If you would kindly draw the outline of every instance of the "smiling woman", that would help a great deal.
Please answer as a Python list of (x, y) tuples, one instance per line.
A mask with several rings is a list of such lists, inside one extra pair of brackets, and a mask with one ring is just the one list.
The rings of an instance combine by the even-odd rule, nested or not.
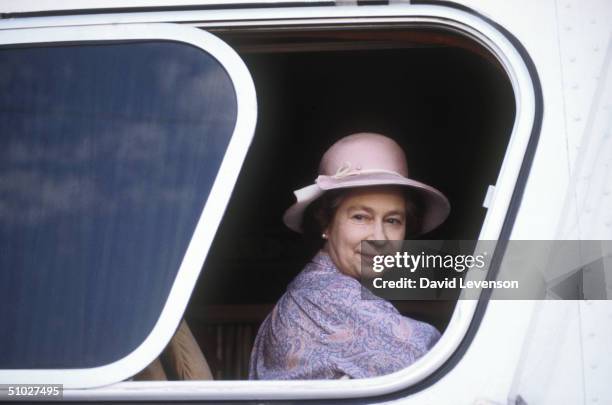
[[(359, 280), (362, 260), (369, 259), (369, 253), (362, 250), (362, 241), (367, 240), (381, 247), (389, 241), (405, 239), (408, 222), (420, 234), (441, 225), (448, 215), (451, 206), (444, 195), (432, 187), (409, 178), (404, 152), (396, 142), (380, 134), (360, 133), (348, 136), (335, 143), (323, 156), (315, 184), (296, 191), (297, 202), (285, 212), (284, 221), (288, 227), (299, 232), (303, 230), (304, 216), (313, 216), (325, 241), (324, 247), (293, 281), (260, 328), (253, 347), (249, 375), (251, 379), (308, 379), (363, 378), (387, 374), (408, 366), (426, 353), (439, 338), (440, 334), (433, 326), (403, 316), (387, 301), (379, 299), (361, 287)], [(421, 221), (414, 220), (417, 205)], [(332, 191), (343, 193), (329, 196)], [(407, 198), (406, 189), (412, 193)]]
[(338, 207), (330, 223), (324, 227), (322, 237), (327, 240), (325, 249), (344, 274), (359, 279), (362, 258), (368, 254), (362, 251), (361, 246), (364, 240), (374, 241), (397, 240), (403, 240), (405, 236), (406, 208), (405, 196), (399, 188), (390, 186), (360, 188), (348, 191), (342, 202)]

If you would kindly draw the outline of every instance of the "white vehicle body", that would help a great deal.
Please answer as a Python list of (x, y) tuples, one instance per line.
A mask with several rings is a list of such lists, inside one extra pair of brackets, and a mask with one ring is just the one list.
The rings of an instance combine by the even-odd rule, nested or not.
[[(359, 5), (348, 2), (317, 7), (300, 7), (302, 2), (291, 2), (293, 7), (276, 7), (269, 1), (266, 8), (222, 8), (234, 2), (211, 2), (209, 10), (180, 10), (194, 2), (131, 1), (128, 12), (117, 6), (112, 12), (96, 13), (94, 4), (88, 13), (75, 15), (62, 11), (83, 9), (83, 3), (66, 1), (61, 4), (24, 1), (0, 6), (7, 18), (0, 20), (0, 40), (2, 44), (106, 38), (144, 38), (142, 31), (152, 38), (165, 29), (164, 38), (172, 37), (175, 31), (237, 26), (291, 26), (324, 24), (379, 24), (404, 22), (441, 25), (470, 37), (496, 54), (511, 81), (516, 99), (516, 121), (497, 184), (487, 196), (488, 213), (479, 238), (496, 240), (505, 232), (511, 240), (612, 239), (612, 127), (612, 3), (605, 0), (488, 1), (484, 0), (463, 0), (451, 3), (433, 1), (422, 4), (395, 1), (382, 5)], [(65, 400), (284, 400), (317, 399), (331, 402), (343, 398), (355, 398), (363, 402), (421, 404), (559, 404), (612, 403), (612, 345), (612, 304), (608, 301), (460, 301), (439, 345), (410, 368), (385, 376), (364, 380), (316, 381), (247, 381), (115, 382), (130, 377), (159, 353), (171, 336), (169, 326), (178, 324), (189, 295), (172, 294), (157, 325), (145, 343), (125, 360), (99, 368), (69, 371), (79, 375), (80, 383), (66, 384)], [(251, 137), (256, 113), (254, 104), (243, 105), (243, 136), (232, 140), (232, 159), (226, 159), (215, 187), (220, 196), (217, 207), (208, 206), (204, 213), (219, 222)], [(28, 370), (0, 370), (0, 383), (64, 383), (66, 370), (53, 374)], [(178, 290), (194, 284), (198, 274), (185, 270)], [(192, 244), (209, 246), (213, 236), (200, 233), (192, 238)], [(230, 63), (240, 64), (238, 57), (219, 44)], [(249, 87), (242, 67), (233, 73)], [(517, 186), (525, 188), (518, 200), (512, 195)], [(608, 295), (612, 292), (612, 279), (606, 279)], [(511, 224), (505, 224), (510, 211), (514, 217)], [(44, 10), (54, 10), (55, 15), (44, 15)], [(105, 3), (98, 7), (115, 8)]]

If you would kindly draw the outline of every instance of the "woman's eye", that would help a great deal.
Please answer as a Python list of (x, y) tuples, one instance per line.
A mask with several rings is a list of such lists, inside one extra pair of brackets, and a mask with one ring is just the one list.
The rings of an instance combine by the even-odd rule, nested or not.
[(366, 218), (366, 216), (362, 214), (355, 214), (351, 217), (355, 220), (360, 221), (364, 221)]
[(401, 220), (397, 218), (391, 218), (387, 219), (387, 222), (394, 225), (399, 225), (401, 224)]

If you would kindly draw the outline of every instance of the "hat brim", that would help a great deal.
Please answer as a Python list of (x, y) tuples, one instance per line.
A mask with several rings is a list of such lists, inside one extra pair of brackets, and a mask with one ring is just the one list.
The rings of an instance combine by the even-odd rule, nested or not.
[(431, 231), (443, 223), (450, 213), (450, 204), (447, 198), (438, 190), (424, 183), (391, 173), (367, 173), (338, 178), (330, 176), (319, 176), (315, 184), (303, 188), (295, 192), (298, 201), (287, 209), (283, 217), (284, 223), (292, 230), (301, 233), (303, 216), (308, 206), (320, 197), (328, 190), (386, 185), (403, 186), (415, 193), (420, 200), (421, 206), (421, 228), (418, 234), (423, 234)]

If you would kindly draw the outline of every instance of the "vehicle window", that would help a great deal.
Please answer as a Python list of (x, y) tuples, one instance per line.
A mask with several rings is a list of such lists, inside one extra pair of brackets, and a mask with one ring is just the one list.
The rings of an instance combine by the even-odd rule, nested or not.
[(49, 369), (87, 368), (112, 363), (132, 352), (149, 335), (161, 312), (217, 174), (236, 123), (237, 109), (236, 94), (228, 73), (214, 57), (193, 46), (169, 41), (131, 41), (98, 43), (39, 45), (0, 48), (0, 279), (0, 318), (4, 326), (0, 329), (0, 369)]
[[(254, 35), (234, 29), (215, 33), (237, 50), (252, 74), (258, 95), (258, 126), (241, 173), (190, 303), (186, 317), (205, 354), (216, 379), (248, 379), (250, 353), (260, 325), (293, 280), (322, 246), (321, 236), (310, 237), (290, 231), (282, 222), (282, 214), (296, 200), (292, 191), (313, 182), (321, 154), (340, 137), (359, 131), (374, 131), (393, 137), (406, 150), (410, 171), (415, 178), (438, 187), (451, 201), (451, 215), (441, 227), (427, 235), (423, 239), (477, 240), (487, 211), (482, 205), (488, 186), (496, 182), (515, 118), (515, 99), (508, 77), (492, 57), (472, 42), (442, 30), (386, 29), (360, 29), (281, 32)], [(456, 300), (438, 301), (396, 301), (392, 302), (403, 315), (432, 324), (441, 332), (445, 331), (455, 308)]]

